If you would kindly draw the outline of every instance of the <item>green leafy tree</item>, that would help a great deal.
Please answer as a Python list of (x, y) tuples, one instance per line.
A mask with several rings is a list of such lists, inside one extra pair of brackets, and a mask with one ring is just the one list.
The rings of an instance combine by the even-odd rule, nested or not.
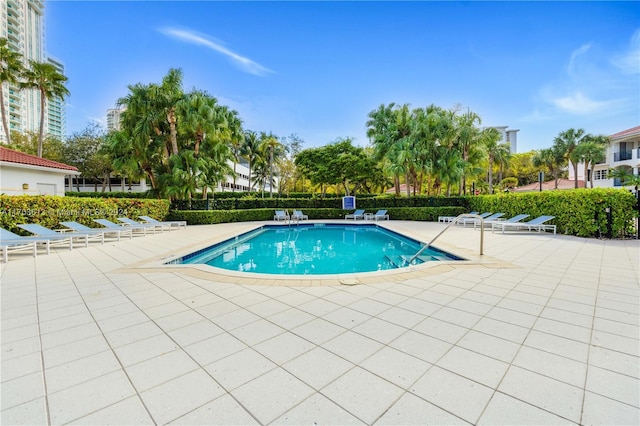
[(60, 73), (52, 64), (30, 61), (30, 67), (22, 73), (23, 80), (20, 84), (21, 88), (26, 89), (33, 89), (38, 91), (40, 95), (40, 120), (37, 157), (43, 157), (44, 128), (44, 120), (47, 101), (56, 98), (63, 99), (71, 93), (64, 84), (68, 81), (67, 77)]
[[(38, 135), (34, 132), (22, 132), (12, 132), (11, 142), (6, 145), (6, 147), (12, 149), (32, 155), (37, 155), (38, 145)], [(43, 145), (43, 153), (42, 157), (51, 160), (65, 163), (66, 159), (64, 153), (64, 145), (62, 141), (56, 137), (51, 135), (47, 135), (44, 140)]]
[(94, 180), (95, 190), (97, 192), (98, 181), (101, 181), (102, 192), (104, 192), (109, 182), (111, 172), (114, 170), (113, 165), (113, 160), (108, 151), (103, 148), (106, 143), (105, 133), (102, 128), (95, 122), (87, 125), (82, 131), (73, 133), (66, 141), (64, 149), (64, 155), (67, 163), (77, 167), (83, 177)]
[(24, 71), (22, 55), (10, 49), (7, 38), (0, 38), (0, 109), (3, 127), (7, 143), (11, 143), (11, 133), (9, 124), (7, 119), (7, 115), (5, 106), (4, 93), (1, 89), (4, 85), (4, 83), (8, 83), (9, 86), (18, 84), (20, 78)]

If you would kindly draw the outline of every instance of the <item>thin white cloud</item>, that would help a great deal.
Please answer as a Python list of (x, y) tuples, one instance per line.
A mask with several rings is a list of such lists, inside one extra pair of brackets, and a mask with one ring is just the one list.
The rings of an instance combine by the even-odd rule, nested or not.
[(572, 52), (567, 69), (568, 75), (574, 75), (577, 70), (578, 66), (579, 57), (587, 53), (591, 47), (591, 43), (587, 43)]
[(555, 98), (551, 100), (552, 104), (556, 106), (557, 108), (570, 114), (585, 115), (596, 113), (601, 111), (608, 107), (612, 106), (614, 102), (610, 101), (597, 101), (590, 98), (579, 91), (577, 91), (567, 96)]
[(212, 40), (205, 35), (194, 31), (171, 28), (163, 28), (158, 31), (168, 36), (185, 42), (203, 46), (222, 54), (228, 57), (236, 65), (245, 72), (255, 75), (261, 76), (273, 72), (260, 64), (246, 57), (240, 55), (230, 50), (221, 44)]
[(626, 74), (640, 74), (640, 29), (633, 34), (628, 51), (618, 55), (614, 56), (612, 60), (613, 64)]

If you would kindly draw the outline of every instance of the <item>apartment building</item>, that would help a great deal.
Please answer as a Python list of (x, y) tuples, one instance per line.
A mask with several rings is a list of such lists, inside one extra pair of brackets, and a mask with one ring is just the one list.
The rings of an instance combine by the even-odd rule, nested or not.
[(489, 127), (497, 130), (501, 134), (501, 139), (500, 143), (508, 143), (510, 148), (510, 153), (517, 153), (517, 132), (519, 132), (519, 129), (508, 129), (508, 126), (489, 126)]
[[(21, 54), (23, 58), (23, 66), (28, 67), (29, 61), (46, 62), (53, 64), (59, 72), (64, 72), (64, 67), (62, 62), (47, 55), (45, 48), (44, 0), (0, 0), (0, 37), (6, 38), (10, 49)], [(18, 86), (5, 83), (2, 87), (6, 110), (8, 114), (8, 123), (10, 130), (21, 132), (38, 132), (40, 124), (40, 113), (41, 109), (39, 93), (35, 90), (19, 90)], [(46, 134), (53, 135), (62, 139), (65, 135), (65, 126), (64, 101), (60, 99), (54, 99), (46, 103), (44, 130)], [(3, 125), (0, 121), (0, 142), (7, 142)]]
[[(608, 178), (609, 170), (614, 169), (622, 168), (635, 175), (640, 175), (640, 125), (632, 128), (618, 132), (609, 136), (610, 140), (604, 161), (595, 165), (587, 171), (587, 179), (593, 172), (593, 181), (594, 187), (615, 188), (622, 188), (623, 186), (620, 179)], [(584, 163), (578, 164), (578, 179), (584, 179)], [(573, 168), (569, 167), (569, 179), (574, 179), (573, 174)], [(634, 189), (630, 187), (627, 189)]]

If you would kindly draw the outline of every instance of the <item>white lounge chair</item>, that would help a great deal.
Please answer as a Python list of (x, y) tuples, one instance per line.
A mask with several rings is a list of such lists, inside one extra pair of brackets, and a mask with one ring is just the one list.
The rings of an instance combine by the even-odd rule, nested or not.
[[(479, 219), (474, 217), (473, 218), (465, 217), (466, 218), (462, 218), (456, 223), (459, 225), (466, 226), (466, 224), (473, 224)], [(481, 214), (478, 215), (483, 219), (487, 218), (493, 214), (492, 212), (485, 212)]]
[(47, 255), (50, 253), (50, 241), (49, 239), (34, 237), (24, 237), (4, 229), (0, 227), (0, 245), (2, 252), (3, 263), (8, 262), (8, 258), (9, 252), (27, 251), (28, 250), (33, 252), (33, 256), (37, 257), (37, 249), (38, 245), (45, 246)]
[(102, 234), (104, 237), (115, 236), (119, 242), (122, 235), (128, 235), (131, 239), (133, 234), (131, 229), (127, 229), (123, 227), (119, 229), (95, 228), (91, 228), (87, 226), (74, 221), (66, 221), (64, 222), (60, 222), (60, 224), (78, 233), (82, 233), (90, 235), (97, 235)]
[(552, 230), (555, 235), (556, 233), (556, 225), (547, 224), (545, 223), (555, 218), (555, 216), (544, 215), (535, 218), (528, 222), (502, 223), (495, 223), (492, 227), (492, 233), (497, 229), (501, 230), (503, 234), (504, 231), (509, 229), (514, 230), (526, 230), (531, 231), (535, 230), (539, 232), (548, 230)]
[(285, 220), (285, 221), (290, 219), (290, 217), (287, 210), (277, 210), (275, 211), (274, 220), (277, 220), (275, 221)]
[(389, 221), (389, 215), (387, 214), (387, 210), (379, 210), (375, 213), (369, 215), (365, 214), (365, 219), (371, 219), (376, 221), (384, 219)]
[(345, 215), (345, 219), (352, 219), (356, 220), (360, 219), (364, 219), (365, 211), (364, 209), (358, 209), (353, 213)]
[[(454, 221), (458, 216), (439, 216), (438, 218), (438, 222), (443, 223), (449, 223)], [(479, 212), (477, 211), (472, 211), (467, 214), (479, 214)]]
[[(500, 218), (506, 214), (504, 213), (494, 213), (484, 218), (484, 222), (491, 221), (496, 221)], [(481, 219), (471, 218), (467, 218), (464, 220), (466, 225), (466, 223), (473, 223), (475, 229), (477, 225), (479, 225), (481, 221), (479, 220)]]
[(176, 227), (179, 229), (182, 227), (186, 229), (187, 225), (187, 221), (159, 221), (155, 219), (148, 216), (138, 216), (146, 222), (152, 224), (157, 224), (155, 225), (161, 224), (165, 225), (168, 224), (172, 227)]
[(117, 220), (122, 223), (126, 226), (140, 227), (146, 227), (153, 230), (154, 235), (156, 230), (160, 230), (162, 234), (163, 231), (164, 233), (164, 229), (167, 228), (170, 230), (171, 226), (167, 225), (159, 224), (159, 225), (147, 223), (143, 223), (135, 221), (127, 217), (118, 217)]
[(308, 215), (303, 214), (303, 212), (299, 210), (293, 210), (291, 218), (294, 220), (307, 220), (309, 219)]
[(525, 214), (520, 214), (505, 220), (501, 220), (499, 219), (495, 220), (491, 220), (485, 219), (484, 224), (485, 228), (492, 228), (494, 224), (499, 223), (516, 223), (530, 216), (531, 215)]
[[(123, 225), (125, 224), (120, 225), (116, 223), (110, 221), (106, 219), (93, 219), (93, 221), (107, 228), (112, 229), (128, 229), (135, 233), (136, 231), (141, 232), (146, 236), (147, 230), (150, 228), (145, 226)], [(153, 228), (154, 234), (155, 232), (155, 228)]]
[[(51, 245), (69, 245), (69, 249), (74, 248), (74, 240), (79, 240), (84, 242), (85, 247), (88, 247), (89, 240), (90, 238), (88, 234), (79, 234), (74, 232), (66, 233), (61, 233), (38, 224), (18, 224), (17, 226), (33, 234), (38, 237), (49, 239)], [(105, 239), (97, 237), (103, 243)]]

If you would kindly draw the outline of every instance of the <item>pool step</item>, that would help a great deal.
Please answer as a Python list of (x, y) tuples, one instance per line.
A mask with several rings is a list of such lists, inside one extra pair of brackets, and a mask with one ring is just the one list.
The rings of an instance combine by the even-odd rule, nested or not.
[[(409, 261), (411, 258), (410, 256), (402, 255), (397, 255), (391, 256), (385, 255), (388, 261), (397, 268), (405, 267), (408, 266)], [(413, 261), (413, 265), (424, 262), (436, 260), (441, 260), (435, 258), (431, 256), (418, 256), (416, 259), (422, 262)]]

